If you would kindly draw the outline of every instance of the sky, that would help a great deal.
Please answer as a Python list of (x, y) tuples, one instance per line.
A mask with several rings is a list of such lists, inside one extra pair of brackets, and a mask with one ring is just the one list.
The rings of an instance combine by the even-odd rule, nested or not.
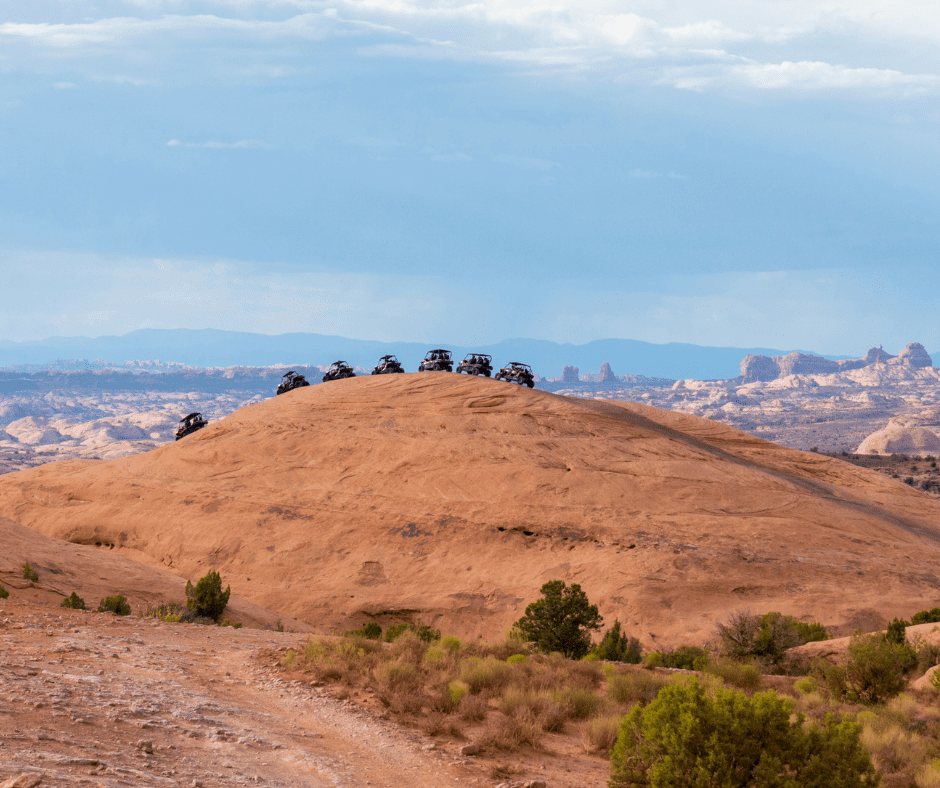
[(907, 0), (677, 0), (524, 2), (515, 0), (207, 0), (6, 0), (0, 7), (0, 339), (119, 334), (142, 328), (217, 328), (273, 334), (303, 331), (367, 339), (485, 344), (519, 336), (574, 343), (606, 338), (858, 354), (879, 343), (894, 354), (912, 340), (940, 350), (935, 294), (940, 286), (940, 4)]

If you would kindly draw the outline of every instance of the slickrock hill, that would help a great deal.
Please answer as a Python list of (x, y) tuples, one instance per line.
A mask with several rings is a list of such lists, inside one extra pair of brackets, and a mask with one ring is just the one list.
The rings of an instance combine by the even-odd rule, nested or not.
[(140, 455), (113, 460), (54, 463), (0, 477), (0, 514), (52, 537), (106, 547), (190, 578), (217, 568), (236, 593), (258, 605), (325, 627), (345, 628), (374, 616), (383, 624), (406, 616), (464, 636), (499, 636), (551, 578), (579, 582), (610, 624), (615, 617), (648, 645), (699, 642), (712, 636), (715, 622), (742, 607), (815, 617), (831, 626), (876, 625), (902, 612), (934, 605), (940, 592), (940, 502), (901, 483), (827, 457), (788, 450), (715, 422), (635, 404), (571, 399), (483, 379), (436, 373), (359, 378), (301, 389), (245, 408), (181, 441)]

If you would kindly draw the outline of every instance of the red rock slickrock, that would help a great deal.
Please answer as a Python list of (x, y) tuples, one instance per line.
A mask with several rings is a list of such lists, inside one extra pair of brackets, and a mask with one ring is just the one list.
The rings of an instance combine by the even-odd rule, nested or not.
[(627, 402), (578, 400), (479, 378), (427, 373), (359, 378), (304, 388), (241, 410), (170, 446), (111, 461), (58, 462), (0, 477), (0, 514), (43, 534), (87, 545), (115, 546), (112, 551), (192, 579), (216, 568), (239, 596), (263, 607), (326, 628), (413, 618), (465, 637), (499, 637), (552, 578), (579, 583), (610, 624), (616, 618), (648, 646), (701, 642), (714, 636), (714, 624), (741, 608), (811, 617), (845, 631), (922, 609), (940, 588), (940, 502), (895, 480), (832, 458), (786, 449), (716, 422)]

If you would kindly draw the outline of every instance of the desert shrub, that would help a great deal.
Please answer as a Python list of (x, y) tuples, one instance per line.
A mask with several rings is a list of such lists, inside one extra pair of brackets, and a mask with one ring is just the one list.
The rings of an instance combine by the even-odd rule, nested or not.
[(97, 612), (110, 612), (118, 615), (125, 616), (131, 614), (131, 609), (129, 604), (123, 594), (115, 594), (117, 595), (108, 596), (100, 600), (99, 606)]
[(887, 702), (883, 707), (862, 712), (857, 715), (857, 722), (863, 726), (861, 737), (863, 743), (871, 754), (874, 764), (884, 772), (893, 785), (917, 785), (915, 773), (929, 763), (934, 745), (914, 729), (913, 720), (917, 710), (917, 703), (911, 696), (901, 695)]
[(906, 642), (906, 623), (896, 617), (889, 623), (884, 636), (889, 643), (898, 644), (902, 644)]
[(523, 664), (528, 661), (528, 657), (523, 654), (514, 654), (507, 657), (506, 662), (509, 664)]
[(467, 722), (480, 722), (486, 718), (489, 707), (487, 699), (481, 695), (475, 695), (467, 693), (461, 698), (457, 709), (457, 713), (460, 718)]
[(357, 636), (374, 640), (381, 640), (383, 634), (381, 625), (376, 622), (369, 622), (359, 629), (347, 631), (345, 634), (348, 636)]
[(685, 645), (670, 651), (666, 651), (660, 652), (661, 656), (661, 666), (668, 668), (690, 670), (703, 670), (707, 662), (707, 655), (705, 650), (695, 646)]
[(769, 666), (778, 666), (782, 660), (785, 651), (808, 642), (807, 635), (817, 639), (825, 639), (826, 633), (824, 627), (816, 622), (805, 624), (798, 622), (791, 616), (786, 616), (774, 611), (759, 616), (753, 615), (748, 611), (739, 611), (731, 616), (726, 623), (717, 626), (721, 655), (740, 660), (760, 659)]
[(460, 672), (460, 680), (466, 684), (470, 693), (475, 695), (487, 690), (500, 690), (509, 683), (514, 667), (494, 657), (479, 658), (471, 657), (462, 662)]
[(622, 662), (630, 664), (638, 664), (642, 658), (640, 642), (634, 637), (629, 637), (621, 632), (621, 626), (619, 620), (615, 620), (614, 625), (605, 633), (600, 642), (591, 650), (591, 654), (602, 660)]
[(230, 595), (230, 585), (223, 593), (221, 577), (218, 572), (212, 570), (199, 580), (195, 587), (188, 580), (185, 590), (187, 599), (186, 606), (196, 614), (217, 621), (227, 605)]
[(147, 618), (155, 618), (170, 623), (192, 623), (196, 618), (195, 612), (187, 608), (183, 603), (170, 601), (172, 602), (165, 602), (155, 606), (149, 604), (145, 610), (139, 611), (138, 615)]
[(318, 637), (312, 637), (307, 640), (302, 652), (297, 655), (294, 664), (294, 668), (310, 673), (314, 673), (319, 679), (332, 680), (348, 685), (354, 684), (369, 674), (378, 663), (382, 646), (377, 642), (363, 638), (347, 638), (336, 640)]
[(705, 672), (717, 676), (725, 683), (742, 689), (753, 690), (760, 686), (761, 672), (754, 664), (740, 662), (735, 660), (724, 658), (719, 658), (708, 663), (705, 668)]
[(234, 622), (226, 617), (221, 624), (222, 627), (230, 627), (236, 629), (242, 628), (243, 624), (240, 622)]
[(615, 744), (619, 730), (621, 715), (615, 714), (596, 717), (590, 720), (584, 727), (582, 731), (582, 738), (586, 749), (607, 755)]
[(540, 729), (547, 731), (560, 731), (563, 727), (566, 715), (560, 704), (556, 700), (554, 694), (549, 691), (536, 691), (528, 690), (517, 687), (508, 687), (499, 698), (499, 710), (505, 715), (513, 717), (527, 715), (539, 725)]
[(73, 591), (69, 596), (64, 598), (61, 603), (61, 607), (65, 608), (81, 610), (86, 610), (86, 602)]
[(38, 573), (34, 568), (29, 562), (25, 562), (22, 567), (22, 577), (27, 580), (34, 582), (38, 581)]
[(612, 702), (624, 705), (638, 703), (649, 703), (656, 697), (660, 690), (670, 682), (670, 677), (659, 673), (643, 671), (628, 671), (610, 676), (608, 680), (608, 687), (607, 696)]
[(797, 691), (805, 695), (815, 691), (816, 689), (816, 682), (811, 676), (805, 676), (794, 682), (794, 686)]
[(596, 605), (591, 605), (579, 584), (573, 584), (569, 587), (561, 579), (545, 583), (540, 590), (544, 597), (528, 605), (523, 616), (514, 625), (524, 639), (532, 643), (541, 651), (548, 653), (558, 652), (569, 658), (578, 659), (586, 655), (591, 648), (591, 632), (600, 628), (602, 620)]
[(917, 672), (922, 674), (932, 667), (940, 662), (940, 644), (932, 643), (924, 641), (915, 642), (914, 646), (917, 658)]
[(5, 599), (9, 597), (9, 592), (1, 583), (0, 585), (0, 599)]
[(857, 631), (851, 638), (844, 663), (836, 666), (817, 666), (814, 671), (827, 687), (831, 695), (837, 698), (870, 705), (880, 703), (899, 693), (905, 686), (908, 675), (916, 668), (917, 658), (913, 648), (905, 643), (898, 644), (889, 641), (880, 633), (864, 635)]
[(602, 698), (593, 691), (589, 689), (578, 687), (569, 687), (557, 690), (553, 694), (553, 698), (567, 718), (578, 720), (588, 719), (596, 714), (603, 704)]
[(877, 785), (878, 776), (860, 741), (861, 725), (848, 721), (839, 722), (829, 715), (823, 724), (806, 728), (801, 714), (791, 721), (792, 703), (770, 691), (756, 694), (751, 698), (737, 690), (717, 689), (712, 697), (695, 678), (665, 687), (649, 706), (636, 706), (622, 721), (611, 757), (611, 788), (669, 788), (676, 785), (686, 788), (858, 788)]
[(940, 607), (934, 607), (936, 608), (922, 610), (915, 614), (911, 618), (911, 625), (940, 622)]
[(479, 745), (488, 750), (511, 751), (527, 746), (532, 747), (538, 747), (541, 741), (543, 729), (541, 722), (530, 712), (525, 711), (513, 716), (500, 715), (494, 722), (490, 729), (479, 738)]

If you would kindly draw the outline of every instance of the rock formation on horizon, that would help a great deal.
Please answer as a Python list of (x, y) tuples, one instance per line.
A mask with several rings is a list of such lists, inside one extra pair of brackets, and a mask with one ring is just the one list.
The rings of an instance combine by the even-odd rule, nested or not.
[(914, 342), (907, 345), (897, 356), (893, 356), (879, 347), (870, 349), (864, 357), (859, 359), (831, 360), (818, 356), (796, 352), (781, 356), (747, 355), (741, 362), (741, 379), (745, 382), (769, 382), (788, 375), (809, 374), (832, 374), (866, 367), (875, 364), (904, 365), (915, 368), (933, 367), (932, 360), (922, 344)]
[(564, 366), (563, 368), (562, 381), (566, 383), (576, 383), (580, 381), (579, 374), (579, 368), (572, 366)]

